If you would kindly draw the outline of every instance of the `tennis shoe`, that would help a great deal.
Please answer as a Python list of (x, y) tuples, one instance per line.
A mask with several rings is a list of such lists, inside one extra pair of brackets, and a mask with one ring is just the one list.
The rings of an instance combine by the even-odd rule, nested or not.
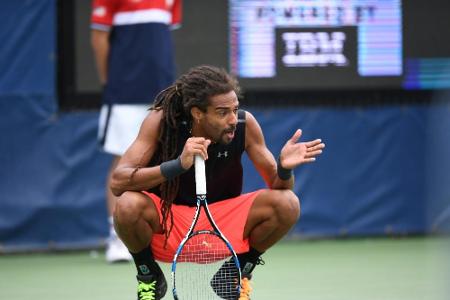
[(163, 273), (162, 272), (158, 275), (137, 275), (138, 284), (137, 295), (137, 300), (158, 300), (163, 298), (166, 293), (167, 289), (167, 283)]
[(263, 257), (258, 257), (256, 263), (253, 267), (249, 268), (249, 272), (246, 272), (245, 267), (242, 273), (240, 292), (240, 294), (238, 300), (250, 300), (250, 293), (252, 292), (253, 288), (252, 288), (250, 280), (252, 279), (252, 273), (251, 273), (256, 265), (265, 265), (265, 261), (261, 258)]
[(250, 283), (251, 275), (248, 277), (244, 276), (241, 280), (241, 285), (240, 294), (238, 299), (241, 300), (250, 300), (250, 294), (252, 290), (251, 284)]
[[(210, 281), (210, 284), (213, 290), (221, 299), (232, 300), (236, 300), (238, 297), (238, 273), (234, 274), (230, 274), (230, 268), (234, 268), (234, 262), (232, 258), (226, 261), (214, 275)], [(231, 281), (237, 283), (233, 286), (223, 282), (229, 282)]]
[[(219, 283), (230, 280), (229, 276), (233, 276), (229, 274), (229, 270), (233, 267), (234, 263), (232, 258), (226, 261), (214, 275), (210, 282), (210, 284), (214, 291), (221, 299), (232, 300), (238, 299), (241, 300), (251, 299), (249, 296), (252, 289), (250, 283), (252, 277), (251, 273), (256, 265), (264, 265), (265, 261), (260, 257), (257, 258), (256, 264), (247, 269), (242, 270), (242, 274), (240, 294), (239, 294), (231, 287), (224, 289), (222, 284)], [(237, 277), (234, 281), (237, 282)], [(237, 284), (236, 289), (237, 291)]]
[(125, 262), (132, 261), (132, 257), (127, 248), (124, 244), (115, 233), (111, 233), (107, 244), (105, 256), (108, 263)]

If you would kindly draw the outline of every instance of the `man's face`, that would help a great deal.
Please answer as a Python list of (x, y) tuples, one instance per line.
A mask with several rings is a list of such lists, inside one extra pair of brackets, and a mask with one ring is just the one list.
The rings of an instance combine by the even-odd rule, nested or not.
[(237, 123), (237, 113), (239, 106), (239, 102), (235, 92), (231, 91), (227, 93), (216, 95), (210, 98), (209, 105), (200, 123), (202, 130), (204, 133), (205, 137), (209, 138), (216, 143), (227, 144), (231, 142), (234, 137)]

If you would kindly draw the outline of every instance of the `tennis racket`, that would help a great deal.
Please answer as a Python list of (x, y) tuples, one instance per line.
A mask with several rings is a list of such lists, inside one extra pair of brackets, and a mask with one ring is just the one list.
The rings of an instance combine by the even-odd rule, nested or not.
[[(196, 198), (197, 201), (196, 209), (192, 223), (186, 235), (180, 244), (175, 254), (172, 265), (172, 282), (174, 299), (186, 300), (187, 299), (201, 300), (208, 299), (237, 299), (239, 295), (241, 275), (239, 263), (237, 256), (231, 245), (218, 228), (208, 208), (206, 196), (206, 187), (205, 162), (201, 156), (195, 155), (195, 164)], [(202, 211), (202, 208), (209, 222), (211, 228), (196, 228), (197, 222)]]

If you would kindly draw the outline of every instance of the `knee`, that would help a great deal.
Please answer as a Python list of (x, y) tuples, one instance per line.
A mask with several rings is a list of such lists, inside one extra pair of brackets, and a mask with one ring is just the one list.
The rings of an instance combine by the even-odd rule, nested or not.
[(286, 223), (295, 224), (298, 220), (300, 216), (300, 202), (298, 197), (293, 191), (289, 190), (279, 190), (275, 200), (275, 210), (280, 220)]
[(115, 205), (114, 216), (114, 222), (117, 224), (132, 223), (136, 221), (140, 216), (146, 204), (146, 200), (144, 195), (138, 192), (124, 192), (117, 200)]

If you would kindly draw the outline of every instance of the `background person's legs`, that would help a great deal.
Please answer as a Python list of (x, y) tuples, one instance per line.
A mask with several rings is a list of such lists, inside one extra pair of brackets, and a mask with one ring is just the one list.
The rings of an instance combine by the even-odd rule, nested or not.
[(109, 234), (107, 246), (105, 255), (107, 262), (112, 263), (124, 261), (131, 261), (132, 258), (128, 250), (118, 236), (115, 230), (113, 222), (114, 209), (117, 199), (112, 192), (110, 188), (110, 185), (113, 171), (117, 165), (120, 158), (119, 156), (114, 156), (108, 175), (107, 182), (106, 190), (107, 208), (108, 212)]
[(103, 105), (101, 109), (99, 123), (99, 135), (98, 137), (104, 151), (114, 156), (107, 178), (106, 195), (106, 202), (108, 210), (109, 234), (108, 242), (106, 252), (106, 260), (111, 263), (123, 261), (131, 261), (132, 258), (128, 250), (117, 235), (113, 226), (113, 218), (114, 208), (116, 204), (117, 197), (112, 194), (110, 187), (112, 173), (117, 165), (120, 158), (135, 139), (138, 134), (141, 123), (148, 114), (148, 105), (130, 105), (116, 104), (112, 105)]

